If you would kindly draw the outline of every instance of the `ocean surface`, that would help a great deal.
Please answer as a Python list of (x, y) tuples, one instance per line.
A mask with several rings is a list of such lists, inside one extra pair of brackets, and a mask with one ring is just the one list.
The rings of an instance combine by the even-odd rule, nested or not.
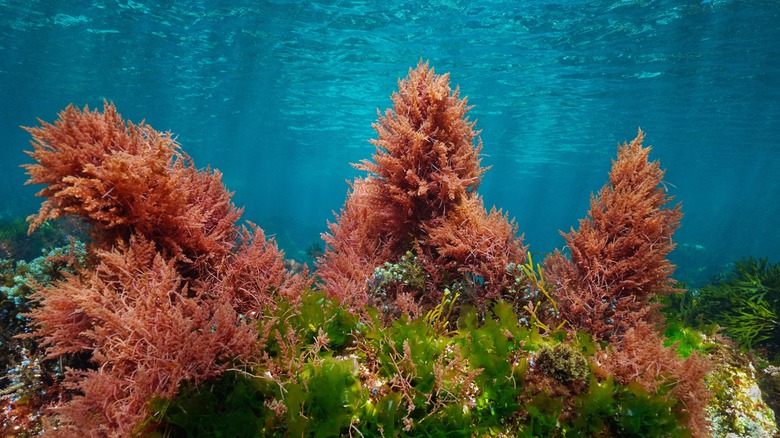
[(696, 283), (728, 267), (729, 262), (749, 255), (780, 262), (780, 2), (776, 0), (644, 1), (288, 1), (0, 0), (0, 218), (33, 214), (40, 202), (19, 165), (28, 162), (29, 136), (19, 126), (34, 126), (37, 118), (50, 122), (69, 104), (102, 108), (103, 99), (111, 100), (126, 119), (147, 122), (159, 131), (172, 131), (199, 167), (219, 168), (237, 204), (245, 206), (245, 216), (274, 236), (290, 257), (302, 260), (346, 199), (347, 181), (361, 174), (349, 165), (371, 156), (377, 110), (387, 109), (398, 80), (422, 59), (429, 61), (438, 73), (450, 72), (452, 84), (468, 96), (484, 145), (483, 164), (491, 166), (479, 190), (488, 205), (496, 205), (514, 217), (532, 252), (545, 253), (565, 244), (558, 230), (567, 230), (587, 213), (589, 196), (604, 184), (618, 143), (633, 140), (640, 126), (666, 172), (666, 188), (683, 205), (684, 217), (672, 258), (679, 266), (677, 278)]

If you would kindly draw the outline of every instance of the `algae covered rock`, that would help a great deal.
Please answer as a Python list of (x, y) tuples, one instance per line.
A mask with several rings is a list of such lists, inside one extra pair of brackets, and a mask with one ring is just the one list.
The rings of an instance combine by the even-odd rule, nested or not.
[(715, 394), (706, 408), (711, 421), (712, 437), (772, 437), (777, 435), (777, 427), (773, 410), (765, 403), (758, 385), (758, 376), (754, 365), (744, 356), (739, 354), (734, 346), (724, 346), (712, 356), (714, 366), (707, 378), (707, 387)]

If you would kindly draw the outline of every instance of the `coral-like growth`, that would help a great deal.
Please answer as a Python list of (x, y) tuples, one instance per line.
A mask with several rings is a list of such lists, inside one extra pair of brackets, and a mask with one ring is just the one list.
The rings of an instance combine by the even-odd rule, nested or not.
[(571, 257), (571, 261), (558, 251), (549, 257), (545, 264), (549, 280), (557, 285), (558, 305), (562, 317), (578, 329), (583, 329), (604, 340), (619, 337), (639, 320), (653, 318), (655, 306), (648, 304), (651, 297), (675, 292), (669, 278), (675, 268), (665, 257), (675, 247), (671, 236), (678, 226), (682, 215), (679, 204), (671, 208), (666, 208), (673, 198), (667, 195), (662, 181), (664, 173), (657, 162), (648, 162), (650, 148), (641, 146), (645, 134), (640, 130), (637, 137), (630, 143), (619, 147), (617, 160), (613, 162), (609, 183), (602, 188), (597, 196), (592, 196), (589, 218), (581, 220), (579, 230), (564, 234)]
[(234, 225), (242, 213), (230, 201), (231, 195), (222, 184), (220, 172), (198, 171), (169, 133), (160, 133), (143, 123), (137, 125), (123, 120), (112, 103), (105, 102), (103, 113), (97, 111), (81, 110), (71, 105), (59, 114), (59, 119), (53, 125), (41, 121), (41, 127), (26, 128), (33, 136), (33, 151), (27, 153), (38, 163), (23, 165), (30, 177), (28, 184), (46, 184), (36, 195), (46, 198), (37, 214), (30, 217), (30, 232), (40, 226), (45, 220), (70, 215), (79, 216), (99, 234), (97, 240), (110, 246), (117, 240), (127, 241), (131, 234), (138, 234), (155, 243), (159, 249), (174, 257), (190, 260), (218, 256), (232, 249), (235, 242)]
[(370, 173), (366, 178), (356, 180), (336, 223), (329, 225), (330, 233), (322, 236), (327, 246), (324, 256), (319, 259), (317, 273), (329, 294), (357, 308), (377, 301), (370, 294), (368, 281), (374, 269), (388, 262), (395, 263), (409, 250), (416, 251), (421, 263), (429, 272), (430, 280), (424, 288), (381, 298), (385, 305), (397, 299), (402, 301), (388, 306), (394, 309), (416, 307), (410, 300), (428, 307), (439, 304), (443, 288), (469, 278), (474, 286), (464, 301), (482, 304), (485, 300), (498, 298), (515, 279), (505, 269), (510, 262), (523, 263), (525, 252), (515, 226), (500, 212), (487, 213), (481, 200), (475, 192), (486, 169), (480, 166), (481, 140), (467, 116), (467, 100), (459, 98), (459, 90), (450, 88), (448, 75), (436, 75), (433, 69), (420, 62), (399, 85), (399, 91), (392, 96), (393, 108), (386, 111), (374, 125), (379, 137), (371, 142), (377, 147), (372, 161), (364, 161), (355, 167)]
[(476, 190), (486, 169), (480, 166), (481, 141), (466, 114), (470, 108), (467, 104), (467, 98), (459, 99), (459, 89), (450, 90), (448, 74), (436, 75), (433, 69), (420, 62), (415, 70), (410, 69), (408, 78), (399, 81), (399, 91), (392, 94), (393, 108), (386, 111), (373, 126), (380, 137), (371, 141), (377, 149), (372, 162), (365, 160), (354, 167), (367, 171), (376, 187), (377, 201), (384, 207), (380, 214), (385, 215), (396, 231), (396, 235), (417, 234), (428, 221), (442, 217), (455, 206), (460, 204), (468, 194)]
[(449, 272), (456, 272), (465, 276), (477, 278), (482, 284), (485, 293), (473, 298), (482, 308), (487, 300), (494, 301), (500, 298), (509, 298), (505, 292), (513, 285), (515, 278), (506, 271), (510, 264), (525, 260), (526, 247), (521, 245), (522, 238), (518, 238), (517, 225), (499, 210), (493, 209), (488, 213), (485, 208), (481, 197), (473, 196), (466, 199), (452, 210), (447, 216), (434, 221), (433, 225), (426, 228), (428, 236), (425, 248), (431, 251), (430, 257), (439, 268)]
[(67, 385), (81, 393), (67, 404), (57, 409), (62, 415), (62, 427), (77, 430), (100, 430), (125, 436), (146, 416), (146, 404), (152, 395), (175, 396), (181, 381), (190, 381), (196, 384), (218, 375), (234, 359), (245, 361), (250, 359), (256, 336), (254, 328), (242, 321), (228, 303), (216, 298), (188, 297), (189, 291), (171, 260), (164, 259), (154, 248), (154, 243), (134, 238), (127, 247), (123, 244), (112, 251), (98, 251), (97, 256), (100, 260), (93, 273), (82, 276), (70, 276), (67, 282), (38, 292), (44, 306), (32, 311), (30, 315), (38, 326), (36, 334), (48, 348), (49, 356), (57, 356), (67, 353), (92, 352), (91, 361), (97, 369), (70, 372)]
[(328, 223), (330, 232), (322, 235), (326, 248), (324, 255), (318, 259), (317, 275), (325, 284), (330, 295), (340, 297), (345, 304), (358, 308), (368, 303), (369, 299), (367, 280), (375, 268), (385, 262), (394, 258), (397, 238), (393, 237), (390, 229), (380, 216), (381, 206), (371, 201), (376, 187), (370, 180), (358, 179), (351, 186), (351, 190), (336, 223)]
[(710, 367), (700, 355), (692, 355), (682, 361), (673, 348), (665, 348), (661, 335), (655, 330), (654, 323), (660, 319), (657, 310), (658, 305), (650, 302), (650, 298), (677, 292), (669, 277), (675, 268), (665, 257), (674, 247), (672, 236), (681, 218), (680, 206), (668, 207), (673, 197), (668, 196), (662, 181), (664, 173), (657, 162), (648, 162), (650, 148), (641, 146), (645, 134), (640, 130), (635, 140), (619, 147), (617, 160), (613, 162), (609, 181), (591, 201), (590, 217), (580, 221), (580, 229), (564, 235), (571, 255), (571, 261), (558, 251), (545, 262), (548, 281), (556, 285), (557, 303), (561, 318), (567, 321), (572, 329), (582, 329), (592, 334), (596, 339), (609, 341), (612, 347), (599, 360), (602, 369), (624, 384), (636, 382), (649, 392), (655, 392), (667, 385), (672, 387), (671, 395), (680, 402), (680, 414), (688, 418), (687, 425), (693, 436), (707, 436), (707, 423), (704, 408), (710, 395), (702, 380)]
[(69, 430), (96, 430), (102, 434), (128, 436), (146, 416), (148, 403), (153, 396), (175, 397), (181, 382), (196, 384), (219, 375), (228, 365), (250, 361), (257, 345), (257, 332), (252, 326), (275, 293), (293, 301), (299, 290), (308, 283), (307, 274), (293, 275), (284, 271), (283, 255), (258, 227), (248, 229), (235, 225), (241, 211), (234, 206), (218, 172), (199, 171), (168, 134), (160, 133), (143, 124), (125, 123), (111, 104), (105, 103), (104, 113), (68, 107), (55, 123), (27, 129), (34, 137), (32, 156), (38, 163), (26, 165), (31, 184), (47, 184), (38, 194), (46, 198), (38, 214), (30, 217), (32, 231), (48, 219), (74, 214), (91, 226), (94, 239), (90, 249), (94, 263), (62, 281), (38, 289), (34, 297), (40, 305), (30, 313), (36, 337), (46, 346), (49, 358), (74, 354), (86, 356), (92, 367), (70, 371), (65, 383), (78, 394), (57, 409), (61, 426)]

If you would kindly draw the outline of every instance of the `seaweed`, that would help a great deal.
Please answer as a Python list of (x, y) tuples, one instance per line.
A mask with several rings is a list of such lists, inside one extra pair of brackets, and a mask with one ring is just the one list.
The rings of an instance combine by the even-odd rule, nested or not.
[[(229, 371), (213, 383), (186, 386), (176, 398), (156, 399), (151, 405), (152, 415), (142, 426), (168, 436), (377, 436), (396, 437), (419, 436), (458, 437), (507, 435), (512, 436), (685, 436), (686, 415), (672, 392), (673, 380), (649, 392), (636, 382), (622, 384), (595, 371), (598, 350), (589, 334), (557, 332), (544, 335), (520, 322), (510, 303), (497, 302), (483, 320), (474, 308), (462, 309), (457, 331), (439, 332), (426, 317), (411, 319), (404, 317), (389, 325), (383, 324), (378, 309), (366, 309), (367, 317), (361, 321), (353, 320), (336, 298), (327, 298), (324, 293), (311, 289), (303, 292), (300, 310), (284, 299), (264, 310), (266, 324), (260, 323), (261, 338), (286, 340), (283, 346), (273, 341), (266, 343), (256, 368)], [(549, 378), (568, 390), (557, 393)], [(343, 342), (317, 342), (323, 335)]]
[(698, 303), (695, 308), (696, 315), (703, 323), (717, 324), (744, 349), (753, 349), (762, 345), (774, 352), (780, 344), (780, 264), (770, 264), (767, 258), (758, 259), (750, 257), (736, 261), (733, 270), (721, 280), (700, 289)]

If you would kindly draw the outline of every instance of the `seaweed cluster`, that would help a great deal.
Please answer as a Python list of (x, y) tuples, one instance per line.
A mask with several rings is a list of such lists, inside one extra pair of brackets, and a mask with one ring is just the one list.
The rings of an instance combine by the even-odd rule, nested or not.
[[(318, 291), (306, 290), (294, 314), (286, 304), (269, 311), (263, 337), (270, 340), (264, 351), (268, 358), (264, 365), (239, 372), (228, 372), (211, 385), (185, 388), (175, 400), (156, 399), (151, 419), (165, 436), (213, 436), (224, 433), (230, 436), (434, 436), (445, 433), (449, 436), (689, 436), (685, 424), (680, 421), (681, 402), (664, 390), (649, 392), (634, 383), (622, 386), (611, 378), (598, 378), (597, 348), (589, 334), (560, 332), (543, 337), (537, 329), (521, 325), (508, 302), (498, 302), (482, 321), (473, 308), (462, 310), (456, 330), (441, 335), (423, 318), (409, 319), (405, 316), (386, 326), (374, 309), (369, 318), (358, 318)], [(671, 375), (665, 386), (672, 385)]]
[[(663, 301), (668, 320), (674, 321), (666, 331), (668, 337), (678, 342), (682, 351), (705, 348), (718, 358), (709, 386), (715, 396), (710, 407), (718, 429), (750, 436), (762, 436), (763, 431), (750, 435), (749, 430), (771, 430), (765, 425), (774, 422), (769, 420), (780, 413), (780, 375), (777, 371), (780, 360), (780, 331), (778, 327), (778, 316), (780, 312), (780, 264), (771, 264), (768, 259), (746, 258), (735, 261), (731, 270), (715, 277), (709, 285), (686, 290), (684, 294), (668, 296)], [(720, 338), (717, 347), (701, 338)], [(732, 406), (744, 406), (736, 411)]]
[(62, 391), (59, 384), (64, 375), (64, 366), (76, 366), (81, 358), (73, 356), (61, 361), (45, 361), (45, 351), (30, 335), (29, 320), (26, 315), (34, 304), (31, 299), (34, 288), (51, 284), (63, 279), (65, 275), (73, 274), (86, 263), (86, 248), (84, 244), (74, 240), (71, 245), (44, 250), (44, 254), (29, 261), (6, 258), (0, 260), (0, 340), (0, 404), (3, 413), (0, 431), (4, 435), (31, 435), (41, 431), (44, 408), (58, 399)]
[(767, 259), (746, 258), (735, 262), (733, 271), (721, 280), (700, 289), (697, 313), (703, 323), (716, 323), (723, 327), (726, 333), (743, 346), (749, 349), (761, 346), (770, 349), (774, 356), (780, 346), (780, 264), (770, 264)]
[(30, 231), (46, 227), (50, 219), (75, 216), (88, 225), (91, 235), (85, 258), (68, 274), (49, 282), (24, 281), (34, 292), (26, 326), (46, 360), (82, 359), (53, 384), (64, 385), (60, 400), (46, 411), (44, 433), (74, 436), (88, 429), (93, 435), (366, 436), (706, 436), (705, 406), (710, 398), (703, 379), (710, 366), (697, 350), (682, 358), (675, 347), (665, 346), (655, 297), (679, 293), (669, 278), (674, 267), (666, 260), (681, 214), (662, 188), (660, 164), (649, 161), (641, 130), (634, 141), (620, 146), (608, 182), (592, 200), (588, 218), (566, 235), (569, 253), (556, 252), (543, 264), (534, 264), (513, 219), (494, 207), (488, 210), (476, 190), (486, 169), (480, 166), (481, 144), (465, 98), (422, 61), (399, 85), (392, 107), (378, 117), (374, 159), (355, 165), (368, 173), (352, 182), (344, 207), (323, 238), (326, 245), (313, 274), (287, 270), (283, 254), (257, 225), (239, 226), (241, 210), (234, 206), (217, 170), (198, 169), (169, 134), (124, 121), (111, 103), (100, 112), (68, 107), (55, 123), (27, 129), (33, 136), (32, 164), (26, 165), (31, 183), (43, 185), (41, 210), (30, 218)]
[(780, 345), (780, 326), (777, 321), (780, 314), (780, 264), (771, 264), (768, 259), (757, 259), (752, 257), (734, 261), (731, 272), (725, 272), (703, 287), (686, 290), (684, 294), (668, 297), (665, 301), (667, 315), (688, 326), (712, 331), (715, 325), (721, 327), (726, 334), (745, 349), (761, 349), (773, 356)]

